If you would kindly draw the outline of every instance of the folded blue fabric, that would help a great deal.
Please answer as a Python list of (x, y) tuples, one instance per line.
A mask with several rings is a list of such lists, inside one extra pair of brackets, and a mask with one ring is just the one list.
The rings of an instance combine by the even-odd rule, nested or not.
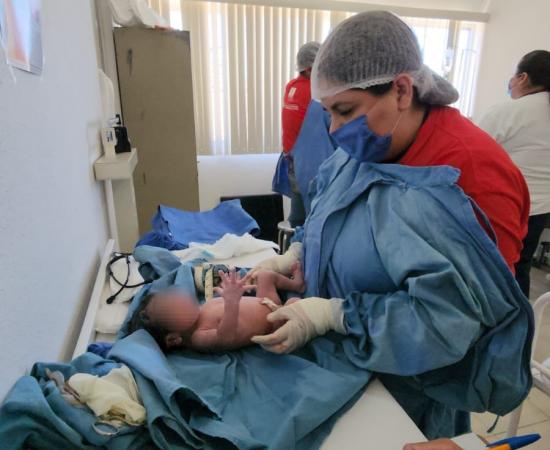
[[(240, 449), (307, 450), (319, 448), (335, 421), (358, 399), (370, 377), (370, 372), (355, 367), (344, 355), (341, 336), (334, 335), (317, 339), (302, 351), (292, 355), (273, 355), (256, 346), (225, 354), (203, 354), (187, 351), (163, 354), (152, 337), (143, 329), (115, 343), (108, 360), (88, 352), (69, 364), (36, 364), (30, 376), (22, 377), (10, 392), (0, 410), (0, 443), (11, 450), (25, 449), (28, 445), (35, 449), (95, 449), (104, 448), (115, 450), (160, 448), (174, 450), (194, 448), (213, 449), (236, 448)], [(56, 386), (45, 378), (45, 369), (62, 371), (66, 378), (79, 371), (101, 376), (118, 366), (121, 361), (131, 368), (147, 411), (147, 426), (121, 428), (116, 436), (102, 436), (92, 429), (97, 419), (87, 407), (74, 407), (62, 398)]]
[(38, 450), (47, 450), (68, 448), (81, 450), (98, 449), (120, 450), (133, 449), (140, 450), (155, 448), (150, 435), (146, 427), (122, 427), (116, 436), (104, 436), (94, 431), (93, 426), (97, 419), (87, 406), (74, 407), (62, 397), (54, 383), (46, 378), (46, 369), (62, 372), (66, 379), (79, 371), (100, 376), (121, 365), (114, 361), (105, 359), (91, 353), (87, 353), (74, 360), (71, 364), (47, 363), (36, 363), (29, 376), (25, 376), (18, 380), (7, 396), (0, 409), (0, 438), (1, 448), (13, 450), (32, 448)]
[(242, 207), (239, 199), (222, 202), (213, 209), (202, 212), (185, 211), (163, 205), (159, 206), (158, 211), (152, 220), (152, 231), (145, 234), (135, 246), (148, 245), (165, 248), (169, 250), (176, 250), (188, 247), (189, 242), (214, 243), (228, 233), (239, 235), (247, 233), (254, 235), (259, 234), (259, 227), (257, 223)]
[(98, 342), (90, 344), (87, 348), (87, 351), (95, 354), (102, 357), (107, 357), (108, 354), (113, 345), (112, 343), (106, 342)]
[[(204, 354), (183, 350), (164, 354), (148, 332), (139, 330), (126, 337), (128, 331), (126, 323), (119, 334), (122, 338), (110, 350), (108, 360), (89, 352), (68, 364), (36, 364), (30, 377), (23, 377), (12, 390), (0, 410), (0, 443), (9, 442), (7, 448), (18, 450), (31, 443), (36, 449), (70, 448), (81, 449), (106, 448), (115, 450), (153, 448), (176, 450), (193, 448), (210, 449), (236, 448), (240, 449), (307, 450), (318, 448), (336, 420), (357, 400), (372, 375), (369, 371), (355, 366), (344, 354), (345, 337), (335, 334), (316, 339), (298, 353), (290, 355), (274, 355), (256, 346), (219, 354)], [(66, 378), (79, 371), (102, 376), (123, 362), (132, 370), (147, 414), (147, 427), (124, 427), (116, 437), (98, 435), (92, 428), (95, 418), (88, 408), (74, 408), (62, 398), (53, 383), (45, 380), (46, 368), (61, 371)], [(166, 249), (142, 246), (133, 253), (148, 275), (156, 279), (135, 296), (128, 315), (129, 319), (147, 292), (176, 287), (190, 294), (195, 293), (191, 265), (182, 263)]]
[(340, 339), (336, 336), (318, 339), (298, 355), (273, 355), (256, 346), (224, 354), (203, 354), (184, 350), (163, 354), (151, 336), (143, 330), (138, 331), (117, 342), (110, 353), (111, 357), (124, 363), (133, 369), (140, 392), (147, 410), (149, 427), (153, 440), (160, 448), (185, 449), (190, 447), (255, 449), (264, 448), (285, 450), (318, 448), (336, 420), (358, 397), (370, 377), (370, 373), (354, 366), (344, 357)]

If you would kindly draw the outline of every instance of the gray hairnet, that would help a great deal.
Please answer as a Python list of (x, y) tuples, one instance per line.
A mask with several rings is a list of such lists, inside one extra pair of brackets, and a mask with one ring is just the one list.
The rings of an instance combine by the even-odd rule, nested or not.
[(300, 72), (309, 68), (312, 67), (317, 53), (321, 45), (318, 42), (312, 41), (301, 46), (297, 54), (297, 68), (299, 72)]
[(358, 14), (340, 23), (331, 33), (322, 45), (315, 60), (311, 76), (312, 97), (318, 100), (352, 88), (365, 88), (391, 82), (398, 74), (407, 73), (411, 76), (421, 101), (429, 104), (444, 105), (455, 102), (458, 98), (458, 93), (453, 86), (422, 63), (422, 56), (416, 37), (410, 28), (396, 16), (386, 11), (372, 11)]

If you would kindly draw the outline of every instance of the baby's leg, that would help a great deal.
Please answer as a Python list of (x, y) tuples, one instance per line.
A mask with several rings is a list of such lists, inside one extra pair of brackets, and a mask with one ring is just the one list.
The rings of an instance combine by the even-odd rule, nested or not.
[(277, 292), (276, 280), (280, 274), (271, 271), (263, 270), (257, 273), (255, 277), (256, 291), (256, 296), (262, 298), (267, 298), (271, 300), (276, 304), (281, 305), (281, 300)]
[(295, 262), (291, 268), (292, 278), (289, 278), (281, 274), (276, 273), (275, 284), (276, 288), (280, 290), (296, 292), (297, 293), (301, 293), (305, 292), (305, 284), (302, 270), (300, 262)]

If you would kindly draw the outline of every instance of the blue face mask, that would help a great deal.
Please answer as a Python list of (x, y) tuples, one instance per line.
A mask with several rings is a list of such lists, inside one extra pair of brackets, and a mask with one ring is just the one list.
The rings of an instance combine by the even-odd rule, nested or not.
[(387, 154), (391, 143), (391, 133), (383, 136), (379, 136), (370, 129), (367, 124), (367, 115), (362, 115), (339, 128), (331, 134), (331, 135), (339, 146), (348, 153), (351, 157), (360, 162), (381, 162)]

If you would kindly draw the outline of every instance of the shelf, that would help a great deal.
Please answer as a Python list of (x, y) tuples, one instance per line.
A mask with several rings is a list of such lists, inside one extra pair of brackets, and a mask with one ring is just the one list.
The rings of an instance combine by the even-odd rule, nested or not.
[(138, 162), (137, 151), (134, 147), (130, 152), (116, 154), (115, 157), (111, 157), (103, 156), (94, 162), (94, 167), (95, 179), (99, 181), (106, 180), (114, 180), (133, 179), (133, 172)]

